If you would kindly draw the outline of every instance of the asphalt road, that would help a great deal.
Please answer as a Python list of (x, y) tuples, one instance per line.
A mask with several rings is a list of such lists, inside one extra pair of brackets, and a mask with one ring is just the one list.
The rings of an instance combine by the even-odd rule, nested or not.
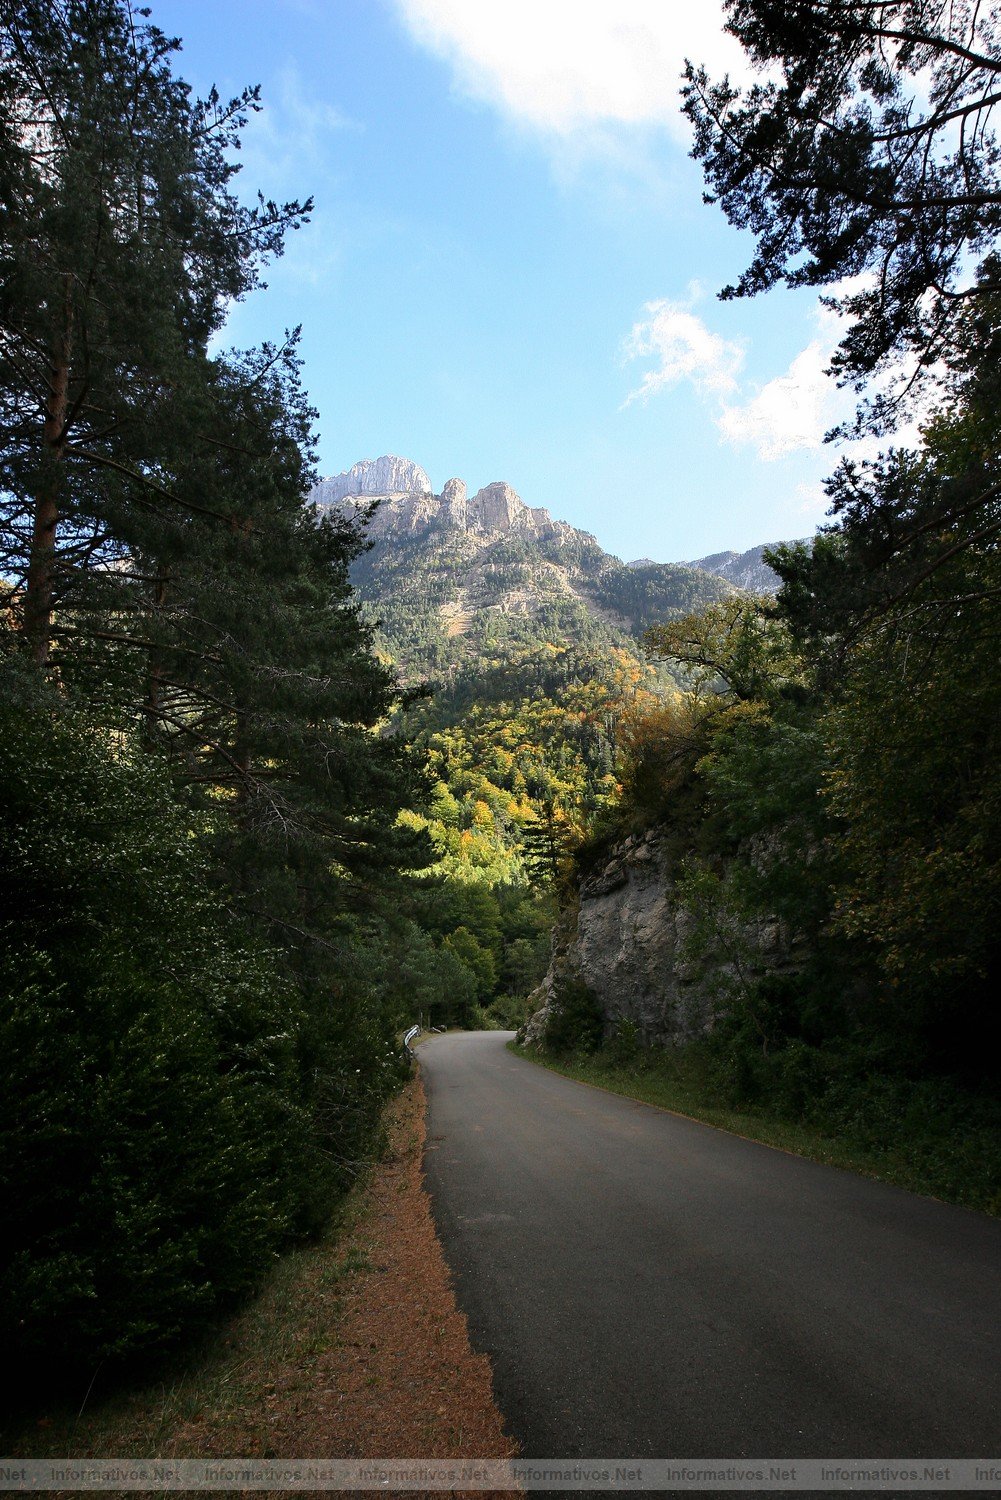
[(418, 1052), (430, 1104), (426, 1171), (434, 1212), (475, 1346), (492, 1357), (499, 1404), (526, 1457), (995, 1457), (1001, 1448), (1001, 1223), (782, 1152), (562, 1078), (505, 1050), (510, 1032), (437, 1036)]

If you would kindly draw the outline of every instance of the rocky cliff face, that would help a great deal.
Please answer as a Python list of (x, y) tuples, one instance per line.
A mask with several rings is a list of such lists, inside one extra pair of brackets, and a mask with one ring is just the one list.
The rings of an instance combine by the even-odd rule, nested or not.
[(389, 454), (374, 460), (363, 460), (340, 474), (323, 479), (315, 486), (311, 497), (318, 507), (325, 508), (352, 497), (412, 496), (430, 495), (432, 488), (429, 477), (421, 467), (408, 459)]
[(546, 509), (529, 507), (509, 484), (499, 481), (486, 485), (470, 498), (463, 479), (449, 478), (439, 496), (433, 494), (430, 479), (419, 465), (398, 456), (385, 456), (376, 460), (364, 460), (343, 473), (323, 480), (313, 489), (312, 499), (320, 510), (336, 506), (348, 508), (362, 502), (380, 501), (367, 530), (373, 541), (394, 536), (414, 536), (438, 525), (464, 532), (484, 543), (508, 536), (567, 539), (577, 536), (594, 542), (593, 537), (553, 518)]
[[(697, 919), (678, 894), (671, 845), (663, 830), (654, 829), (629, 837), (611, 851), (599, 870), (581, 881), (578, 906), (563, 915), (555, 931), (549, 972), (534, 996), (539, 1007), (526, 1026), (523, 1039), (537, 1045), (566, 985), (583, 983), (600, 1004), (607, 1038), (615, 1034), (623, 1021), (633, 1024), (643, 1044), (665, 1046), (692, 1040), (711, 1028), (721, 1000), (737, 979), (735, 968), (720, 952), (695, 960), (687, 952)], [(741, 950), (752, 955), (752, 970), (757, 974), (796, 970), (802, 958), (776, 919), (766, 917), (736, 934)]]

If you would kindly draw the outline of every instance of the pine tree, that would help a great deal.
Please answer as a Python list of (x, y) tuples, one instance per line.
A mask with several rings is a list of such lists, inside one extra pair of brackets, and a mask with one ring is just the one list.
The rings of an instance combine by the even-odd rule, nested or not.
[[(176, 46), (124, 0), (0, 0), (0, 503), (7, 634), (37, 698), (98, 725), (96, 754), (119, 771), (94, 786), (118, 786), (143, 749), (151, 776), (168, 770), (184, 811), (143, 832), (155, 853), (180, 818), (203, 883), (207, 946), (226, 970), (228, 948), (266, 954), (263, 985), (276, 981), (288, 1023), (285, 1080), (305, 1141), (295, 1229), (315, 1229), (365, 1153), (397, 1065), (391, 1042), (407, 997), (386, 975), (381, 941), (393, 872), (432, 861), (426, 837), (398, 813), (424, 793), (420, 768), (399, 740), (378, 731), (398, 694), (351, 592), (347, 570), (364, 543), (354, 526), (318, 517), (305, 500), (313, 478), (313, 413), (300, 386), (295, 335), (246, 354), (209, 355), (229, 302), (247, 293), (309, 204), (240, 206), (231, 189), (238, 132), (257, 104), (257, 90), (196, 105), (170, 66)], [(90, 988), (104, 982), (93, 944), (64, 975), (59, 925), (92, 911), (78, 885), (61, 908), (55, 866), (32, 887), (18, 922), (51, 962), (70, 1040), (86, 1026)], [(51, 775), (41, 788), (56, 847), (81, 811), (72, 779)], [(177, 979), (179, 1016), (225, 1007), (192, 971)], [(273, 1006), (248, 1010), (236, 1046), (251, 1060), (273, 1030)], [(40, 768), (59, 761), (55, 715), (39, 715), (31, 747)], [(273, 1118), (261, 1120), (265, 1162), (266, 1194), (280, 1177), (281, 1135)], [(113, 1295), (128, 1294), (142, 1259), (111, 1275)], [(160, 865), (136, 852), (156, 899)], [(92, 813), (118, 827), (110, 800)], [(136, 965), (150, 967), (148, 943)]]
[(227, 304), (255, 286), (262, 260), (281, 251), (283, 233), (303, 220), (309, 203), (241, 205), (230, 187), (237, 168), (230, 159), (248, 115), (259, 106), (255, 88), (224, 104), (215, 93), (196, 103), (169, 63), (178, 46), (123, 0), (4, 0), (0, 4), (0, 328), (0, 491), (5, 538), (2, 568), (17, 622), (34, 660), (43, 666), (49, 659), (55, 613), (92, 571), (118, 559), (122, 544), (109, 518), (109, 505), (145, 512), (182, 507), (188, 515), (211, 511), (211, 501), (178, 494), (170, 468), (194, 413), (207, 341), (221, 325)]
[(573, 842), (573, 833), (562, 809), (551, 798), (545, 798), (540, 804), (536, 821), (525, 826), (522, 831), (522, 857), (524, 865), (532, 878), (550, 884), (555, 884), (566, 869)]
[[(1001, 72), (1001, 40), (996, 9), (956, 0), (726, 0), (727, 28), (742, 44), (764, 80), (742, 93), (726, 79), (713, 83), (702, 68), (688, 64), (684, 110), (696, 128), (693, 155), (703, 162), (711, 202), (718, 201), (732, 224), (751, 231), (757, 242), (752, 264), (723, 297), (754, 295), (775, 285), (834, 286), (835, 303), (852, 319), (833, 364), (836, 371), (859, 387), (870, 374), (909, 354), (914, 381), (961, 345), (964, 305), (998, 289), (997, 276), (973, 278), (970, 269), (995, 245), (1001, 226), (1001, 153), (992, 126)], [(875, 425), (893, 416), (893, 406), (884, 392), (867, 413)], [(864, 274), (864, 278), (845, 291), (836, 284)]]

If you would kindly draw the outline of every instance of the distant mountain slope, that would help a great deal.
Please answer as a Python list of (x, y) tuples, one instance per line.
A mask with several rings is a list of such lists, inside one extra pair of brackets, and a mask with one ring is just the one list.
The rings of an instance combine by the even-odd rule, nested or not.
[(687, 566), (721, 577), (740, 589), (756, 593), (776, 593), (780, 583), (778, 576), (763, 560), (763, 552), (778, 543), (760, 544), (742, 553), (730, 550), (710, 555), (687, 564)]
[(367, 532), (374, 545), (355, 565), (354, 580), (360, 595), (380, 621), (380, 644), (408, 678), (441, 677), (498, 664), (515, 652), (546, 644), (589, 651), (624, 646), (636, 650), (635, 638), (651, 623), (700, 607), (733, 591), (728, 580), (690, 566), (649, 563), (631, 567), (604, 551), (593, 536), (551, 516), (546, 509), (529, 507), (506, 482), (493, 482), (470, 496), (463, 480), (450, 479), (436, 497), (424, 471), (407, 459), (384, 455), (320, 483), (312, 493), (319, 508), (362, 509), (379, 500)]

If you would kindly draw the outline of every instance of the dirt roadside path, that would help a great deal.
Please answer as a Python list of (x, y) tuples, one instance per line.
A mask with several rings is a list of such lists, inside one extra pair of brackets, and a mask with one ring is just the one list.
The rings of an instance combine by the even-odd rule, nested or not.
[(211, 1343), (208, 1353), (171, 1380), (118, 1393), (72, 1417), (54, 1412), (35, 1421), (28, 1432), (5, 1434), (5, 1444), (22, 1457), (305, 1458), (507, 1458), (518, 1453), (494, 1401), (489, 1360), (471, 1349), (465, 1316), (457, 1310), (450, 1274), (436, 1234), (422, 1173), (426, 1100), (419, 1075), (389, 1104), (385, 1120), (389, 1146), (350, 1204), (348, 1226), (319, 1243), (288, 1255), (277, 1265), (274, 1280)]
[(343, 1261), (353, 1266), (339, 1304), (332, 1345), (307, 1362), (300, 1360), (268, 1373), (259, 1408), (241, 1429), (229, 1420), (216, 1430), (194, 1423), (179, 1430), (171, 1445), (172, 1456), (274, 1455), (284, 1457), (509, 1457), (517, 1452), (494, 1401), (489, 1360), (471, 1349), (465, 1317), (457, 1309), (450, 1276), (434, 1226), (422, 1176), (426, 1097), (418, 1075), (388, 1107), (389, 1151), (373, 1171), (357, 1223), (336, 1248)]

